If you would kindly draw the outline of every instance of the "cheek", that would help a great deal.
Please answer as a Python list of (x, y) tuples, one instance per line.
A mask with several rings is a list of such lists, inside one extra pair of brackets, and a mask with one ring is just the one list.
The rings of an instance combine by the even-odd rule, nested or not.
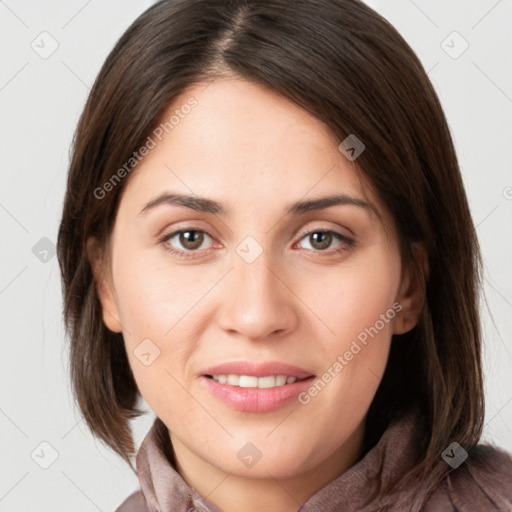
[(395, 314), (394, 310), (386, 313), (394, 304), (399, 283), (399, 268), (394, 260), (381, 258), (364, 259), (350, 266), (340, 267), (338, 272), (331, 272), (329, 276), (312, 279), (308, 278), (306, 286), (302, 296), (309, 297), (308, 305), (323, 321), (329, 328), (331, 332), (326, 338), (339, 348), (375, 324), (384, 314), (386, 322), (383, 327), (379, 321), (378, 326), (383, 335), (391, 336), (393, 321)]
[[(308, 305), (329, 328), (328, 334), (317, 338), (318, 350), (325, 362), (324, 374), (319, 375), (320, 382), (316, 386), (318, 390), (312, 390), (312, 395), (322, 394), (324, 404), (328, 404), (327, 410), (341, 414), (347, 409), (362, 415), (369, 406), (378, 387), (386, 366), (395, 318), (399, 307), (395, 301), (399, 282), (399, 266), (396, 259), (387, 258), (381, 253), (376, 257), (361, 260), (349, 266), (340, 267), (339, 272), (334, 272), (327, 278), (316, 281), (316, 285), (312, 286), (313, 280), (308, 279), (308, 288), (303, 295), (312, 298)], [(324, 393), (324, 384), (328, 391)]]
[[(163, 265), (160, 259), (152, 260), (142, 251), (138, 254), (124, 255), (117, 260), (114, 278), (116, 285), (119, 313), (123, 327), (123, 336), (131, 368), (140, 392), (152, 410), (161, 410), (165, 405), (165, 397), (173, 396), (173, 405), (183, 410), (191, 408), (191, 404), (179, 383), (185, 380), (188, 362), (197, 345), (194, 340), (198, 339), (197, 330), (201, 326), (196, 316), (201, 312), (200, 303), (201, 299), (211, 286), (212, 279), (190, 266), (172, 267)], [(151, 361), (149, 365), (143, 363)]]
[(192, 267), (183, 266), (173, 268), (169, 265), (162, 265), (161, 258), (156, 258), (150, 254), (147, 258), (145, 252), (141, 251), (138, 255), (133, 255), (118, 262), (117, 273), (117, 284), (119, 308), (122, 322), (128, 332), (133, 332), (138, 336), (142, 335), (160, 340), (167, 339), (174, 328), (182, 328), (181, 321), (206, 292), (204, 273), (200, 273)]

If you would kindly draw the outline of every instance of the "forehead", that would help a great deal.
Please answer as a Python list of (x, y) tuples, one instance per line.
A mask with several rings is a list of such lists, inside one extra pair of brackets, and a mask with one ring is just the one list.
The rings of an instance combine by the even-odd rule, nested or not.
[(167, 189), (184, 193), (211, 197), (229, 205), (233, 198), (256, 213), (262, 204), (291, 203), (305, 197), (309, 198), (340, 193), (367, 200), (379, 207), (378, 199), (353, 162), (346, 159), (338, 149), (339, 141), (326, 125), (310, 113), (271, 89), (237, 78), (228, 78), (191, 86), (176, 98), (161, 116), (161, 123), (150, 135), (155, 144), (131, 174), (126, 197), (139, 203)]

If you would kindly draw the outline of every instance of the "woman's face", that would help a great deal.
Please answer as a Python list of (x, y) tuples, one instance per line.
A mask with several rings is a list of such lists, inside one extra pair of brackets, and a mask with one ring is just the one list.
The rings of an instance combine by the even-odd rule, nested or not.
[[(348, 454), (352, 462), (358, 457), (364, 428), (364, 420), (385, 369), (392, 334), (411, 329), (411, 295), (407, 279), (403, 279), (397, 234), (389, 214), (366, 182), (363, 186), (355, 167), (338, 149), (339, 142), (318, 119), (269, 89), (233, 77), (191, 87), (175, 100), (163, 119), (172, 123), (152, 134), (149, 151), (131, 175), (122, 196), (112, 236), (111, 279), (100, 289), (104, 321), (111, 331), (122, 332), (131, 368), (142, 397), (169, 428), (174, 448), (184, 458), (200, 460), (226, 472), (256, 478), (293, 476)], [(327, 207), (315, 201), (334, 196), (340, 198)], [(283, 385), (284, 376), (309, 379)], [(175, 195), (186, 196), (187, 206), (171, 199)], [(234, 367), (212, 369), (231, 362)], [(380, 221), (369, 202), (381, 213)]]

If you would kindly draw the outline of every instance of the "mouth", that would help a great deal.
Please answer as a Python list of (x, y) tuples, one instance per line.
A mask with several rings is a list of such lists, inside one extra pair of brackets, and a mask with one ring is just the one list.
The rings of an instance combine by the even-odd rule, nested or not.
[(297, 396), (308, 388), (315, 377), (313, 373), (302, 368), (279, 362), (267, 362), (259, 363), (247, 361), (234, 361), (212, 367), (202, 372), (201, 376), (205, 389), (231, 408), (241, 411), (250, 412), (266, 412), (278, 409), (296, 400)]
[(306, 379), (307, 378), (314, 377), (314, 373), (300, 367), (277, 361), (259, 362), (242, 360), (223, 363), (204, 370), (201, 374), (222, 384), (227, 384), (240, 387), (248, 387), (267, 388), (271, 387), (282, 386)]
[(271, 375), (259, 377), (253, 375), (219, 374), (217, 375), (205, 375), (205, 377), (212, 379), (221, 384), (227, 384), (233, 386), (244, 388), (257, 388), (261, 389), (266, 388), (272, 388), (284, 386), (312, 378), (313, 376), (298, 378), (294, 376), (280, 375)]

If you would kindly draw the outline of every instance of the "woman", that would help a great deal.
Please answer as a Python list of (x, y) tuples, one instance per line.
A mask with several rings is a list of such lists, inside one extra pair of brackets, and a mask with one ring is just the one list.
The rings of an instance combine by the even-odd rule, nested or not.
[(58, 255), (63, 279), (66, 323), (71, 339), (71, 378), (77, 401), (91, 430), (130, 464), (135, 451), (129, 420), (141, 414), (136, 401), (142, 396), (157, 416), (135, 460), (141, 487), (118, 508), (119, 512), (150, 510), (284, 511), (335, 510), (512, 510), (512, 460), (509, 453), (480, 443), (484, 414), (478, 298), (481, 264), (477, 240), (450, 133), (439, 101), (417, 57), (393, 27), (363, 3), (354, 0), (262, 1), (163, 0), (144, 12), (122, 36), (99, 73), (77, 128), (58, 243)]

